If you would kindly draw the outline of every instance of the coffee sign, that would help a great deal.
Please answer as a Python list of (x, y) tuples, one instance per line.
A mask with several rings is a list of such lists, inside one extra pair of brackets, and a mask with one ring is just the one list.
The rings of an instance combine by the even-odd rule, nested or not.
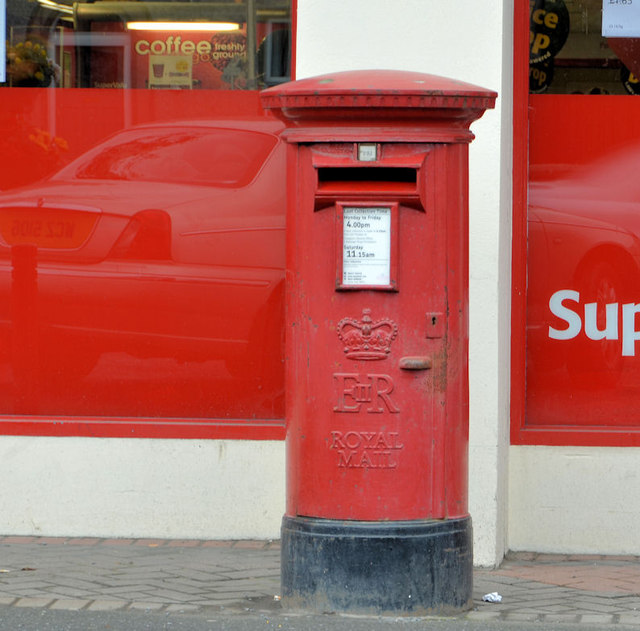
[(192, 85), (192, 57), (189, 55), (149, 55), (149, 69), (148, 88), (184, 88), (191, 89)]

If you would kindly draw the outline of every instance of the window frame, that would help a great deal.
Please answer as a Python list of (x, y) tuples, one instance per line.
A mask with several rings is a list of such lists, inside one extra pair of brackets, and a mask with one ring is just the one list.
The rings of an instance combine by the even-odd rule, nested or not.
[(526, 346), (527, 248), (529, 105), (529, 0), (515, 0), (514, 7), (513, 82), (513, 142), (512, 219), (512, 288), (511, 311), (511, 395), (510, 408), (512, 445), (589, 446), (604, 446), (617, 447), (640, 446), (640, 427), (592, 426), (536, 426), (527, 424), (526, 413)]

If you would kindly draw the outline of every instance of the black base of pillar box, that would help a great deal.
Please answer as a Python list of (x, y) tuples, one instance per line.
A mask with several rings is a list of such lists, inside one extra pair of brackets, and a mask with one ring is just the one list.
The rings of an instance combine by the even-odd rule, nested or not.
[(283, 606), (292, 609), (322, 612), (403, 615), (452, 615), (472, 607), (472, 530), (470, 518), (427, 521), (378, 522), (337, 521), (313, 518), (284, 516), (282, 527), (282, 562), (281, 575)]

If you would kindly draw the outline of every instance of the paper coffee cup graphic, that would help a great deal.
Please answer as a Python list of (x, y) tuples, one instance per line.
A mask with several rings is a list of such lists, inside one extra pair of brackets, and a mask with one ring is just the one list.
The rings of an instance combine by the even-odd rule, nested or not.
[(192, 58), (188, 55), (149, 55), (148, 78), (149, 87), (172, 88), (192, 88)]

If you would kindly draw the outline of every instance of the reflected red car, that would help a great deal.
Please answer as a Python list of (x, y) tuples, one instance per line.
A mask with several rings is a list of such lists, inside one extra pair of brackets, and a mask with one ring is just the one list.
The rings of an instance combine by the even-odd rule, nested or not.
[[(282, 416), (282, 348), (285, 208), (284, 155), (279, 122), (264, 121), (194, 122), (143, 126), (124, 130), (97, 146), (42, 183), (0, 194), (0, 290), (3, 294), (0, 312), (5, 367), (0, 374), (0, 395), (5, 407), (23, 413), (225, 417)], [(246, 389), (251, 386), (243, 401), (232, 393)]]
[(529, 190), (527, 320), (527, 422), (538, 425), (623, 425), (637, 422), (635, 411), (639, 403), (636, 385), (640, 372), (640, 337), (640, 325), (636, 323), (636, 314), (640, 309), (640, 181), (636, 174), (640, 149), (633, 147), (561, 179), (531, 182)]

